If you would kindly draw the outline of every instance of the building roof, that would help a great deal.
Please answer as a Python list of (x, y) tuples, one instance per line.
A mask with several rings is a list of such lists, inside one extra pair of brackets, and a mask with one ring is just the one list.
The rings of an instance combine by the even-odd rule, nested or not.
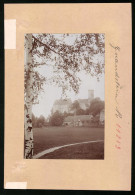
[(71, 99), (58, 99), (60, 100), (56, 100), (54, 103), (54, 105), (70, 105), (72, 103)]
[(82, 121), (85, 120), (83, 121), (90, 120), (92, 116), (93, 115), (78, 115), (74, 116), (67, 116), (64, 120), (64, 122), (72, 122), (80, 120)]

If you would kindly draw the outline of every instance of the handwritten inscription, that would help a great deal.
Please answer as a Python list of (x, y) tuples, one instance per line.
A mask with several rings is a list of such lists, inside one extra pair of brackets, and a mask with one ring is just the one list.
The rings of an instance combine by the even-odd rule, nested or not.
[(121, 149), (121, 126), (118, 124), (116, 124), (116, 142), (115, 146), (117, 149)]
[(111, 48), (113, 48), (114, 52), (114, 60), (115, 76), (115, 104), (116, 102), (115, 109), (115, 116), (117, 119), (118, 123), (116, 125), (116, 141), (115, 148), (117, 149), (121, 149), (121, 131), (120, 120), (118, 119), (122, 119), (122, 114), (119, 108), (119, 103), (118, 98), (120, 91), (121, 87), (120, 82), (120, 77), (118, 72), (119, 56), (120, 48), (119, 46), (115, 46), (110, 43)]

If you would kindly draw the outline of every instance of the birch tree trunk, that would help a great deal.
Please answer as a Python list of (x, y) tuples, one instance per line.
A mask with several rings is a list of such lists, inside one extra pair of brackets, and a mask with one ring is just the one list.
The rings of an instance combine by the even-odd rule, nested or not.
[(33, 157), (33, 139), (32, 122), (32, 103), (33, 95), (32, 91), (33, 77), (33, 73), (32, 56), (32, 34), (27, 34), (25, 37), (25, 72), (27, 76), (27, 78), (25, 81), (25, 85), (24, 104), (25, 102), (24, 111), (24, 158), (28, 159)]

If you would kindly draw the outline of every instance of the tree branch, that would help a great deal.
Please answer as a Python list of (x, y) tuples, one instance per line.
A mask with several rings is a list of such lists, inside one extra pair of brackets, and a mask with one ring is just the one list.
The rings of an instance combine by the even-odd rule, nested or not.
[(43, 46), (44, 46), (48, 49), (61, 56), (62, 58), (63, 56), (59, 53), (55, 51), (55, 50), (51, 48), (46, 44), (40, 41), (34, 36), (32, 35), (33, 38)]

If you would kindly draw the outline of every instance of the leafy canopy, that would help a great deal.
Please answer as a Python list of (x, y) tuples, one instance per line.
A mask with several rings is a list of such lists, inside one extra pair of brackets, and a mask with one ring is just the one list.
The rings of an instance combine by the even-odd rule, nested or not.
[[(43, 89), (43, 84), (48, 82), (48, 83), (57, 85), (62, 88), (63, 94), (65, 94), (67, 90), (74, 90), (75, 93), (78, 93), (81, 80), (80, 79), (77, 74), (79, 72), (82, 70), (91, 75), (92, 76), (96, 76), (98, 80), (100, 76), (104, 71), (104, 60), (99, 61), (99, 59), (104, 59), (105, 46), (104, 39), (104, 34), (32, 34), (32, 47), (30, 50), (32, 57), (32, 64), (30, 65), (34, 68), (30, 70), (25, 70), (25, 90), (27, 87), (27, 79), (29, 79), (29, 75), (31, 71), (33, 71), (34, 79), (32, 87), (33, 93), (33, 104), (37, 99), (39, 94)], [(48, 79), (39, 74), (36, 68), (43, 65), (48, 66), (53, 66), (53, 75)], [(27, 33), (25, 38), (27, 42)]]

